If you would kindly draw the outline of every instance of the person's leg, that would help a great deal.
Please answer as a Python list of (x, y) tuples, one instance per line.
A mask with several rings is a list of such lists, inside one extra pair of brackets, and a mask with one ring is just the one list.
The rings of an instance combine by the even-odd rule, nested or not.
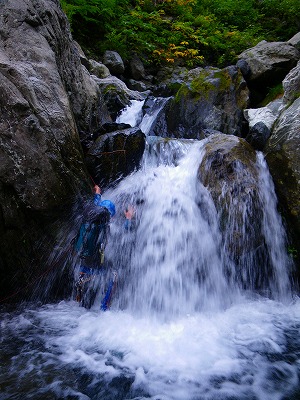
[(76, 291), (76, 301), (80, 303), (81, 303), (81, 305), (87, 308), (91, 308), (91, 302), (90, 297), (93, 298), (93, 294), (88, 292), (90, 292), (90, 281), (92, 281), (93, 280), (94, 270), (83, 265), (81, 265), (80, 270), (78, 281), (75, 283)]
[(92, 306), (94, 302), (96, 297), (97, 291), (93, 286), (91, 283), (90, 285), (88, 285), (84, 291), (82, 299), (82, 306), (86, 308), (86, 309), (90, 309)]

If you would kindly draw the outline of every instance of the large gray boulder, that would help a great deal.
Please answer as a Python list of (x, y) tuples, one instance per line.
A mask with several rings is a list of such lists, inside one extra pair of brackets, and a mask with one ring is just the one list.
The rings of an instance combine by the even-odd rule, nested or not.
[(148, 94), (147, 92), (143, 93), (137, 92), (139, 91), (129, 89), (125, 83), (117, 77), (113, 76), (107, 76), (106, 78), (100, 79), (95, 77), (95, 81), (96, 81), (103, 95), (104, 102), (110, 114), (111, 120), (115, 121), (118, 115), (122, 109), (129, 105), (131, 100), (138, 100), (143, 101)]
[(265, 150), (268, 164), (275, 183), (278, 195), (287, 212), (287, 217), (294, 232), (296, 237), (300, 238), (300, 96), (292, 104), (283, 111), (274, 126), (272, 133)]
[(198, 177), (202, 184), (208, 189), (215, 206), (225, 252), (227, 256), (228, 279), (239, 282), (243, 288), (256, 289), (266, 289), (268, 285), (268, 254), (264, 244), (262, 228), (263, 215), (262, 206), (259, 195), (260, 190), (259, 185), (258, 172), (256, 164), (256, 154), (254, 150), (245, 140), (232, 135), (216, 134), (209, 137), (204, 148), (204, 156), (198, 170)]
[(292, 102), (297, 98), (300, 96), (300, 61), (299, 61), (296, 66), (296, 67), (292, 69), (283, 81), (283, 85), (284, 91), (283, 100), (284, 104), (288, 104)]
[(202, 138), (206, 136), (206, 130), (219, 131), (228, 134), (242, 135), (242, 128), (244, 119), (242, 110), (248, 106), (249, 92), (245, 81), (238, 68), (231, 66), (223, 69), (211, 68), (204, 69), (198, 68), (190, 71), (187, 75), (185, 81), (180, 87), (175, 96), (169, 104), (165, 117), (166, 121), (166, 136), (185, 138)]
[(254, 96), (254, 101), (259, 102), (266, 94), (268, 89), (275, 86), (281, 82), (290, 70), (294, 67), (300, 58), (300, 54), (296, 47), (287, 42), (268, 42), (264, 40), (257, 44), (255, 47), (248, 49), (239, 55), (237, 65), (241, 70), (248, 84), (250, 89), (257, 93)]
[(295, 47), (300, 51), (300, 32), (298, 32), (298, 33), (294, 35), (291, 39), (289, 39), (287, 43), (288, 43)]
[[(48, 233), (55, 237), (55, 232), (50, 232), (49, 223), (54, 223), (74, 200), (74, 196), (82, 190), (88, 190), (90, 181), (85, 168), (78, 130), (91, 133), (92, 127), (91, 121), (96, 121), (99, 125), (106, 120), (101, 104), (101, 96), (98, 86), (81, 63), (78, 48), (72, 40), (67, 20), (60, 7), (58, 0), (3, 0), (1, 4), (0, 27), (0, 142), (0, 238), (1, 242), (0, 259), (0, 291), (3, 296), (18, 280), (24, 283), (39, 265), (38, 261), (46, 249), (34, 252)], [(16, 282), (10, 281), (13, 275)]]

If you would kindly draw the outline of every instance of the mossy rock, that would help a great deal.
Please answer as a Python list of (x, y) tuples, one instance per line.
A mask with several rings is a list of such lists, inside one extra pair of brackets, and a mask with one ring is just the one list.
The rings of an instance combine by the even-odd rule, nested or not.
[[(198, 177), (201, 182), (208, 190), (212, 198), (217, 212), (220, 232), (221, 232), (226, 253), (235, 265), (237, 272), (240, 269), (241, 276), (246, 276), (246, 260), (252, 256), (251, 263), (259, 263), (257, 258), (264, 259), (263, 251), (258, 255), (257, 251), (261, 246), (263, 242), (261, 223), (262, 219), (262, 211), (259, 196), (258, 177), (258, 173), (256, 165), (256, 154), (252, 147), (243, 139), (231, 135), (217, 134), (209, 137), (204, 149), (205, 153), (198, 170)], [(248, 285), (249, 283), (243, 282)]]
[(242, 110), (248, 106), (249, 94), (246, 83), (239, 70), (235, 67), (229, 67), (221, 70), (216, 68), (198, 68), (189, 72), (185, 81), (181, 86), (171, 102), (166, 113), (167, 129), (167, 136), (182, 138), (192, 138), (201, 139), (205, 137), (204, 130), (213, 130), (229, 134), (242, 135), (244, 120)]

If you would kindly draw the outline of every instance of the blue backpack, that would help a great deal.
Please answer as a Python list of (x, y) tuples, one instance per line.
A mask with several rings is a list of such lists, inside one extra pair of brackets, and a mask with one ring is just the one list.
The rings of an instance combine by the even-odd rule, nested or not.
[(98, 252), (100, 244), (104, 242), (107, 233), (107, 229), (109, 221), (109, 214), (107, 210), (102, 206), (100, 210), (98, 206), (97, 212), (91, 220), (86, 222), (82, 223), (77, 238), (75, 246), (76, 251), (80, 253), (81, 257), (92, 257)]

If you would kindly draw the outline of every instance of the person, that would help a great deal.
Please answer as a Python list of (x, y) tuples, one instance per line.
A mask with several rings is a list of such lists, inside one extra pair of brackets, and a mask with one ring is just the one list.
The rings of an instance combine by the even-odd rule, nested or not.
[(133, 206), (129, 205), (125, 210), (124, 212), (125, 220), (124, 227), (127, 232), (131, 230), (132, 230), (133, 226), (132, 224), (132, 220), (135, 214), (135, 208), (134, 210)]
[(81, 261), (80, 266), (79, 278), (75, 285), (76, 287), (76, 300), (84, 307), (89, 308), (93, 305), (97, 292), (97, 287), (95, 287), (95, 276), (104, 273), (104, 251), (106, 246), (109, 233), (109, 227), (110, 219), (114, 216), (116, 211), (114, 203), (109, 200), (102, 200), (101, 195), (101, 190), (99, 186), (95, 184), (93, 203), (84, 209), (83, 220), (77, 236), (75, 247)]

